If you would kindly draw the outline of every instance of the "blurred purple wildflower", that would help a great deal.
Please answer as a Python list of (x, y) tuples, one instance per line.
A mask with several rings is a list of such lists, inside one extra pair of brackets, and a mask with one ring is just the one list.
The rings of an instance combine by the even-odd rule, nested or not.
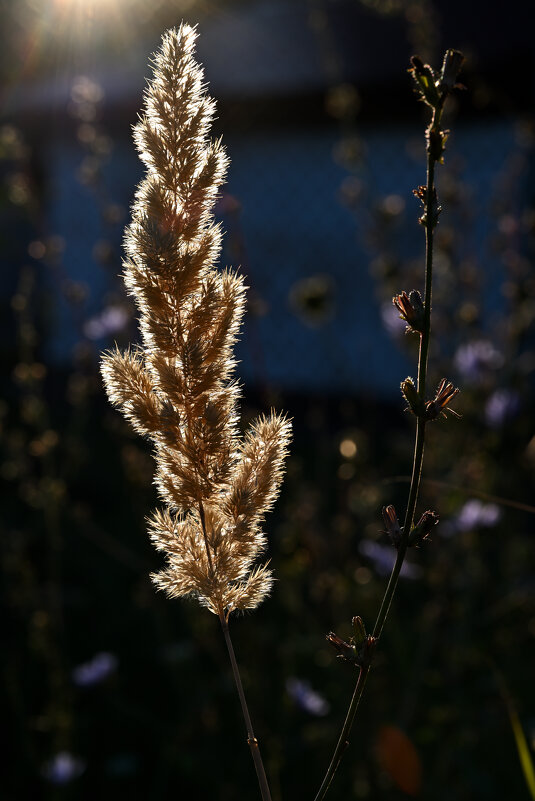
[(503, 356), (493, 345), (489, 340), (476, 340), (460, 346), (455, 355), (454, 360), (456, 367), (464, 378), (476, 382), (481, 381), (486, 370), (499, 368), (503, 363)]
[(319, 716), (325, 716), (330, 710), (330, 705), (326, 699), (313, 690), (310, 684), (306, 681), (293, 677), (289, 677), (286, 682), (286, 689), (288, 694), (296, 704), (302, 709), (312, 715)]
[(100, 683), (116, 670), (118, 664), (118, 660), (113, 654), (106, 652), (102, 652), (97, 654), (89, 661), (74, 668), (72, 672), (72, 679), (74, 684), (80, 687), (85, 687)]
[(58, 785), (64, 785), (79, 777), (85, 771), (86, 763), (81, 759), (68, 752), (60, 752), (53, 757), (43, 766), (42, 773), (43, 777), (53, 784)]
[(491, 527), (497, 524), (501, 517), (501, 509), (495, 504), (490, 503), (486, 504), (477, 499), (471, 499), (465, 503), (459, 512), (455, 520), (455, 525), (459, 531), (464, 531), (471, 530), (478, 527)]
[[(374, 563), (374, 567), (379, 575), (389, 575), (391, 572), (396, 559), (396, 550), (390, 546), (385, 546), (367, 539), (363, 539), (359, 545), (360, 552)], [(420, 567), (405, 561), (404, 562), (401, 569), (400, 576), (411, 579), (416, 579), (420, 577), (422, 571)]]
[(515, 416), (519, 409), (520, 405), (520, 399), (517, 393), (508, 389), (497, 389), (488, 399), (485, 408), (485, 416), (487, 424), (493, 428), (499, 428), (507, 420)]
[(405, 331), (407, 326), (406, 321), (400, 318), (398, 310), (393, 305), (391, 300), (381, 305), (380, 312), (382, 321), (385, 328), (389, 334), (395, 337), (401, 336)]
[(94, 340), (101, 339), (107, 336), (123, 329), (126, 325), (129, 319), (129, 315), (125, 308), (118, 306), (109, 306), (103, 310), (100, 314), (86, 321), (84, 325), (84, 333), (89, 339)]

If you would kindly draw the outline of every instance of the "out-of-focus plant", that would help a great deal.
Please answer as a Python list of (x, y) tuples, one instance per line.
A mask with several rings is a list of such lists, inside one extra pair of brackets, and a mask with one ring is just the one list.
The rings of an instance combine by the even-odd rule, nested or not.
[[(10, 304), (15, 331), (10, 350), (2, 354), (7, 369), (2, 404), (2, 432), (0, 454), (0, 473), (9, 488), (9, 502), (4, 504), (5, 535), (2, 539), (2, 561), (6, 599), (13, 621), (17, 622), (25, 635), (10, 649), (6, 665), (6, 683), (9, 689), (10, 716), (17, 711), (17, 700), (25, 695), (24, 679), (20, 667), (27, 655), (38, 668), (42, 679), (42, 686), (34, 705), (26, 746), (34, 771), (45, 770), (38, 755), (38, 739), (46, 741), (44, 751), (48, 754), (69, 749), (72, 743), (72, 705), (61, 646), (63, 619), (61, 561), (62, 541), (60, 520), (65, 501), (65, 486), (58, 459), (59, 435), (46, 396), (47, 371), (40, 342), (45, 323), (44, 309), (38, 303), (40, 284), (37, 265), (45, 250), (41, 241), (16, 241), (24, 260)], [(40, 200), (32, 167), (31, 151), (19, 130), (7, 125), (0, 130), (0, 160), (6, 159), (6, 168), (2, 189), (7, 188), (8, 215), (14, 229), (29, 235), (40, 215)]]
[[(66, 632), (68, 625), (68, 579), (64, 569), (74, 530), (113, 554), (115, 541), (89, 522), (87, 512), (76, 498), (79, 477), (91, 455), (87, 446), (88, 402), (99, 382), (96, 360), (92, 361), (83, 342), (79, 340), (60, 402), (58, 388), (62, 383), (59, 366), (49, 363), (50, 320), (54, 302), (50, 278), (70, 306), (83, 340), (80, 306), (86, 293), (70, 279), (61, 258), (65, 242), (48, 231), (35, 155), (19, 130), (10, 125), (0, 127), (0, 202), (4, 216), (17, 234), (3, 250), (5, 259), (22, 262), (5, 317), (12, 317), (14, 335), (1, 351), (5, 368), (0, 415), (2, 422), (0, 457), (0, 473), (7, 490), (3, 508), (2, 568), (5, 600), (16, 636), (6, 654), (4, 679), (9, 700), (8, 711), (10, 721), (25, 727), (20, 737), (12, 736), (14, 771), (46, 785), (52, 794), (55, 786), (69, 783), (85, 773), (86, 759), (74, 754), (77, 733), (75, 675), (69, 677), (70, 645)], [(11, 288), (6, 280), (4, 289), (8, 294)]]

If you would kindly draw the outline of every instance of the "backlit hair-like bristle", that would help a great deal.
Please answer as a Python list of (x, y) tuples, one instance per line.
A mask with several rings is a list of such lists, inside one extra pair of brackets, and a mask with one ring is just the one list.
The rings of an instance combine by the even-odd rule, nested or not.
[(208, 139), (216, 104), (205, 92), (202, 69), (193, 59), (196, 31), (186, 24), (167, 32), (154, 58), (154, 75), (145, 92), (144, 111), (133, 132), (136, 145), (147, 172), (136, 191), (131, 220), (125, 234), (124, 281), (139, 310), (141, 345), (136, 349), (109, 352), (102, 357), (102, 374), (110, 402), (119, 408), (138, 432), (152, 440), (157, 465), (155, 481), (165, 506), (149, 518), (149, 533), (155, 546), (166, 554), (167, 567), (153, 576), (154, 583), (171, 597), (193, 595), (215, 614), (227, 616), (232, 610), (255, 608), (270, 591), (273, 576), (267, 566), (255, 564), (265, 548), (265, 536), (259, 527), (278, 494), (291, 428), (287, 418), (275, 414), (257, 421), (242, 439), (237, 428), (238, 387), (233, 378), (233, 348), (244, 312), (245, 292), (243, 278), (232, 271), (219, 271), (215, 266), (220, 250), (221, 232), (211, 213), (229, 163), (221, 142)]

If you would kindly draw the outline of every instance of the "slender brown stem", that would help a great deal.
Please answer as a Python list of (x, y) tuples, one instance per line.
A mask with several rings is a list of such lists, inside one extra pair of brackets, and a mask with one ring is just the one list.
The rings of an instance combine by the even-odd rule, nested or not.
[(368, 675), (370, 670), (370, 666), (360, 668), (359, 673), (353, 694), (339, 739), (328, 769), (321, 786), (314, 800), (315, 801), (322, 801), (328, 790), (343, 756), (349, 744), (349, 737), (353, 723), (364, 689)]
[[(397, 586), (408, 545), (409, 535), (413, 525), (421, 478), (424, 453), (426, 421), (424, 417), (417, 417), (412, 473), (402, 536), (398, 549), (396, 560), (391, 573), (374, 627), (373, 636), (378, 640), (382, 633)], [(435, 188), (434, 184), (435, 158), (428, 146), (427, 167), (427, 183), (425, 199), (425, 217), (426, 248), (425, 267), (425, 309), (423, 331), (420, 337), (417, 383), (417, 390), (422, 402), (425, 398), (431, 324), (432, 285), (433, 269), (433, 234), (436, 218), (433, 207), (435, 203)], [(327, 792), (349, 742), (349, 735), (371, 666), (365, 665), (360, 671), (339, 740), (330, 764), (315, 801), (322, 801)], [(438, 130), (442, 108), (434, 109), (429, 131)]]
[[(419, 416), (417, 419), (412, 473), (402, 538), (398, 551), (396, 560), (385, 592), (374, 628), (374, 637), (379, 638), (384, 627), (395, 592), (407, 549), (408, 538), (413, 524), (421, 477), (424, 453), (426, 420)], [(425, 208), (426, 260), (424, 325), (420, 340), (417, 381), (417, 390), (421, 400), (425, 398), (429, 347), (431, 328), (432, 287), (433, 269), (433, 234), (435, 222), (431, 212), (435, 193), (434, 179), (435, 163), (432, 153), (428, 151), (427, 166), (427, 186)], [(434, 111), (430, 129), (437, 127), (441, 115)]]
[(247, 731), (247, 739), (255, 767), (263, 801), (271, 801), (271, 796), (260, 752), (258, 741), (255, 736), (245, 697), (241, 678), (232, 643), (230, 636), (228, 624), (225, 616), (222, 611), (219, 616), (228, 651), (236, 686)]
[(373, 634), (378, 640), (383, 630), (397, 586), (399, 577), (406, 553), (408, 544), (408, 536), (412, 527), (419, 488), (422, 469), (425, 439), (425, 421), (418, 418), (417, 426), (413, 467), (409, 496), (402, 539), (398, 549), (396, 559), (380, 608), (375, 624)]
[[(431, 325), (432, 288), (433, 268), (433, 237), (436, 220), (432, 208), (435, 201), (435, 186), (434, 182), (435, 168), (435, 160), (432, 153), (428, 151), (427, 166), (427, 186), (425, 210), (426, 258), (425, 291), (424, 324), (424, 329), (421, 336), (418, 369), (418, 380), (417, 387), (419, 395), (423, 399), (425, 395)], [(438, 127), (441, 114), (435, 110), (429, 130), (434, 130)]]
[[(432, 210), (435, 199), (435, 158), (428, 147), (427, 168), (427, 180), (425, 210), (426, 256), (424, 325), (420, 340), (417, 382), (417, 390), (421, 400), (425, 399), (431, 323), (433, 264), (433, 236), (436, 219)], [(406, 554), (408, 539), (414, 520), (414, 516), (418, 497), (423, 464), (426, 422), (425, 418), (417, 417), (416, 431), (412, 473), (402, 538), (395, 563), (391, 574), (374, 628), (374, 637), (379, 638), (383, 629), (397, 585), (402, 565)], [(434, 111), (429, 131), (438, 129), (442, 109), (440, 107)]]
[[(255, 767), (262, 797), (262, 801), (271, 801), (271, 796), (259, 747), (259, 743), (255, 736), (244, 692), (240, 673), (230, 635), (227, 618), (222, 607), (218, 613), (228, 652), (247, 732), (247, 739)], [(212, 577), (214, 576), (213, 562), (209, 545), (204, 507), (201, 501), (198, 506), (205, 547)]]

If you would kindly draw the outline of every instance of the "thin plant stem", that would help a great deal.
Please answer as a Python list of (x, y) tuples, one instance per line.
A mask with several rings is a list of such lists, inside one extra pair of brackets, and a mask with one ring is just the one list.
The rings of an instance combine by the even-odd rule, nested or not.
[[(247, 740), (253, 760), (263, 801), (271, 801), (271, 796), (257, 738), (255, 736), (244, 692), (239, 669), (230, 635), (228, 623), (224, 610), (220, 608), (218, 614), (222, 629), (239, 698), (242, 712), (247, 732)], [(210, 552), (204, 507), (201, 501), (199, 507), (200, 518), (206, 552), (212, 576), (214, 572), (212, 557)]]
[(413, 522), (422, 469), (425, 439), (425, 422), (418, 417), (417, 425), (413, 466), (409, 496), (402, 539), (399, 546), (396, 559), (380, 608), (374, 627), (374, 638), (379, 639), (383, 630), (396, 589), (399, 577), (408, 546), (408, 537)]
[[(409, 536), (413, 525), (421, 478), (424, 454), (426, 421), (422, 416), (417, 417), (412, 473), (402, 536), (398, 547), (397, 556), (380, 607), (373, 631), (373, 639), (378, 640), (382, 633), (395, 593), (408, 546)], [(432, 209), (435, 199), (435, 157), (428, 146), (427, 163), (427, 184), (425, 198), (425, 227), (426, 243), (425, 266), (425, 304), (423, 328), (420, 339), (417, 380), (417, 391), (421, 401), (425, 400), (429, 347), (431, 328), (432, 282), (433, 274), (433, 232), (436, 221)], [(364, 689), (371, 666), (366, 665), (360, 668), (353, 694), (338, 742), (326, 774), (314, 801), (322, 801), (329, 788), (343, 756), (349, 744), (349, 738), (354, 720)], [(428, 132), (438, 130), (443, 106), (439, 106), (434, 110)]]
[(354, 690), (343, 727), (332, 758), (329, 767), (314, 801), (321, 801), (327, 793), (344, 753), (349, 745), (349, 736), (353, 723), (364, 689), (368, 675), (370, 670), (370, 666), (360, 668), (357, 681)]
[[(402, 538), (395, 563), (385, 592), (374, 628), (374, 637), (379, 639), (383, 630), (395, 592), (407, 549), (409, 535), (413, 525), (423, 465), (425, 441), (426, 419), (417, 416), (413, 465)], [(431, 211), (435, 193), (435, 159), (429, 148), (427, 159), (427, 183), (425, 207), (425, 226), (426, 244), (425, 267), (425, 295), (424, 324), (420, 339), (417, 381), (417, 390), (422, 402), (425, 398), (431, 323), (432, 290), (433, 268), (433, 233), (435, 223)], [(430, 130), (438, 128), (442, 109), (433, 112)]]
[(227, 619), (222, 611), (219, 616), (231, 664), (235, 682), (247, 731), (247, 738), (256, 771), (262, 798), (263, 801), (271, 801), (271, 796), (263, 763), (261, 755), (258, 741), (255, 736), (246, 700), (240, 674), (231, 639)]

